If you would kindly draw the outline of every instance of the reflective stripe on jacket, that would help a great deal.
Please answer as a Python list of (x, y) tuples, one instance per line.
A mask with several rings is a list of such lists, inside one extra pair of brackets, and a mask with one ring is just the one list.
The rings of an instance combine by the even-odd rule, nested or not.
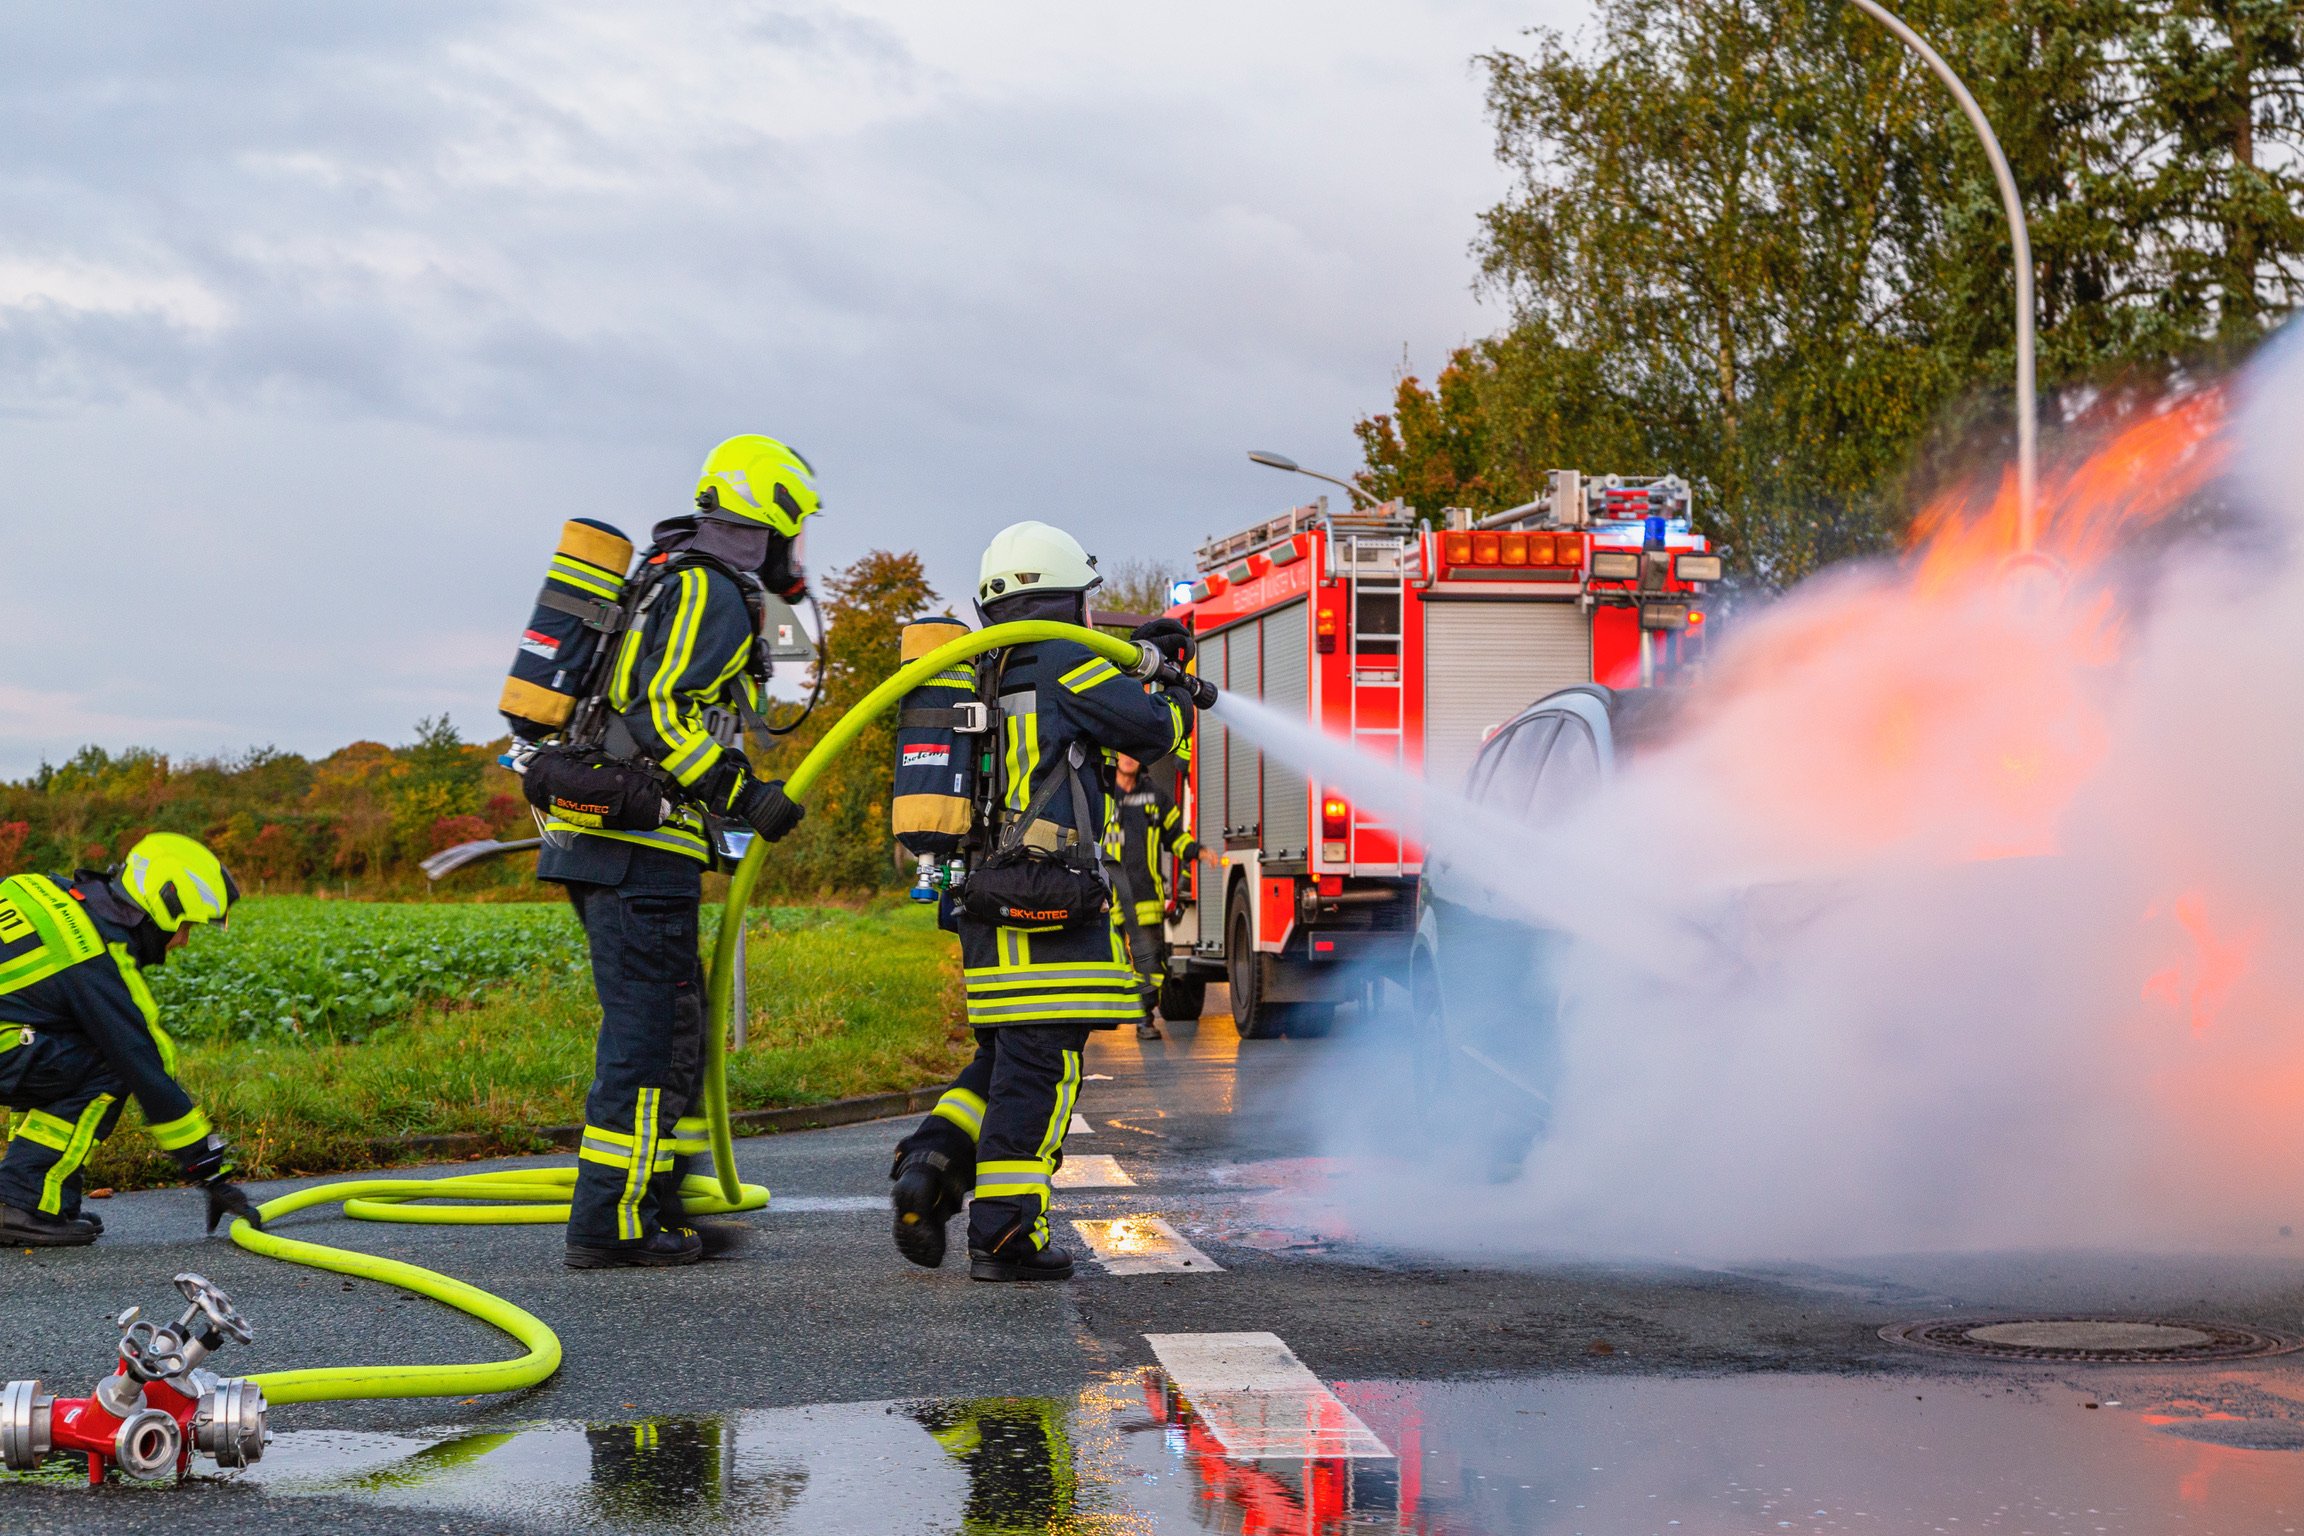
[[(1136, 790), (1112, 789), (1103, 845), (1104, 857), (1125, 867), (1136, 890), (1139, 907), (1163, 908), (1167, 895), (1162, 856), (1163, 851), (1187, 864), (1197, 857), (1200, 846), (1183, 823), (1179, 808), (1169, 796), (1140, 775)], [(1139, 923), (1158, 920), (1138, 913)]]
[(128, 932), (90, 912), (80, 882), (22, 874), (0, 882), (0, 1061), (31, 1032), (74, 1033), (93, 1044), (127, 1083), (143, 1111), (151, 1133), (165, 1151), (180, 1154), (197, 1150), (210, 1136), (212, 1125), (176, 1079), (176, 1047), (160, 1023), (158, 1007), (128, 948)]
[[(1071, 747), (1082, 748), (1081, 784), (1088, 802), (1089, 826), (1079, 829), (1071, 794), (1061, 789), (1046, 801), (1039, 822), (1025, 833), (1026, 843), (1046, 848), (1069, 846), (1083, 837), (1100, 843), (1109, 811), (1097, 764), (1106, 749), (1151, 761), (1172, 751), (1185, 739), (1189, 726), (1188, 707), (1168, 690), (1154, 691), (1074, 641), (1051, 641), (1018, 647), (982, 664), (994, 669), (1002, 718), (1000, 802), (1010, 817), (1022, 812), (1050, 773), (1062, 773)], [(1101, 920), (1062, 928), (1000, 928), (963, 918), (960, 928), (969, 1025), (976, 1028), (1045, 1023), (1078, 1023), (1107, 1027), (1138, 1020), (1142, 1012), (1138, 980), (1113, 926)]]
[[(622, 636), (611, 670), (607, 704), (641, 751), (685, 788), (698, 789), (730, 753), (742, 765), (741, 751), (713, 737), (704, 720), (707, 707), (759, 709), (759, 688), (748, 668), (755, 636), (750, 609), (737, 585), (723, 572), (695, 563), (668, 575), (643, 618)], [(703, 813), (694, 802), (684, 802), (669, 822), (651, 831), (593, 830), (548, 818), (547, 830), (623, 841), (666, 849), (709, 863), (711, 858)], [(729, 784), (731, 796), (742, 780)]]

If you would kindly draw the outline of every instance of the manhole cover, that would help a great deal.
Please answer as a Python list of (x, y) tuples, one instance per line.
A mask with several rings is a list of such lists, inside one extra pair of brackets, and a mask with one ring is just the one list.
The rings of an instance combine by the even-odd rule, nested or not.
[(1884, 1340), (1935, 1352), (2003, 1359), (2077, 1363), (2159, 1363), (2232, 1360), (2285, 1353), (2300, 1347), (2299, 1342), (2263, 1330), (2207, 1322), (2088, 1318), (1993, 1319), (1930, 1319), (1882, 1328)]

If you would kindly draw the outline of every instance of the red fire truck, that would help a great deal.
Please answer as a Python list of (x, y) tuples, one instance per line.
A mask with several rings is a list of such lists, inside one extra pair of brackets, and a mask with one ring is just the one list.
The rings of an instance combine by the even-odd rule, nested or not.
[[(1539, 500), (1480, 520), (1453, 509), (1433, 528), (1400, 504), (1330, 512), (1326, 499), (1200, 547), (1196, 579), (1168, 611), (1195, 631), (1201, 673), (1220, 687), (1295, 712), (1317, 729), (1454, 786), (1491, 730), (1537, 698), (1577, 682), (1640, 687), (1690, 662), (1702, 649), (1704, 588), (1720, 577), (1720, 558), (1688, 524), (1689, 488), (1679, 477), (1637, 478), (1560, 471)], [(1163, 1014), (1196, 1018), (1209, 980), (1226, 979), (1239, 1032), (1249, 1038), (1326, 1033), (1336, 1008), (1406, 961), (1422, 854), (1395, 829), (1204, 717), (1177, 795), (1200, 843), (1223, 853), (1223, 868), (1178, 871)]]

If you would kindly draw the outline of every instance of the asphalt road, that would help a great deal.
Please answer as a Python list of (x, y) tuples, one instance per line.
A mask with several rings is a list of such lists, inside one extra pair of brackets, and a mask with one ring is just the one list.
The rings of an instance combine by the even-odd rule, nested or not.
[[(1734, 1269), (1541, 1262), (1502, 1267), (1377, 1251), (1306, 1219), (1290, 1192), (1352, 1173), (1303, 1112), (1306, 1074), (1325, 1073), (1319, 1114), (1364, 1124), (1366, 1155), (1388, 1155), (1386, 1104), (1399, 1079), (1382, 1052), (1345, 1041), (1243, 1043), (1217, 1015), (1163, 1043), (1096, 1036), (1070, 1157), (1110, 1156), (1133, 1185), (1063, 1191), (1057, 1221), (1161, 1217), (1214, 1267), (1121, 1275), (1090, 1263), (1070, 1286), (975, 1286), (957, 1262), (933, 1273), (905, 1265), (890, 1248), (883, 1200), (895, 1122), (739, 1142), (742, 1173), (776, 1192), (740, 1255), (678, 1272), (569, 1272), (552, 1227), (389, 1227), (307, 1212), (291, 1231), (441, 1269), (517, 1301), (559, 1330), (567, 1363), (545, 1387), (502, 1399), (286, 1406), (273, 1413), (279, 1440), (260, 1468), (165, 1489), (20, 1481), (0, 1486), (0, 1530), (139, 1532), (228, 1525), (239, 1531), (486, 1532), (690, 1526), (793, 1531), (1065, 1528), (1078, 1512), (1106, 1508), (1129, 1529), (1192, 1528), (1217, 1508), (1243, 1510), (1225, 1528), (1449, 1531), (1665, 1529), (1662, 1500), (1682, 1500), (1688, 1529), (1930, 1529), (1857, 1510), (1906, 1496), (1910, 1521), (1940, 1521), (1938, 1462), (1898, 1462), (1921, 1439), (1972, 1444), (1958, 1484), (2023, 1529), (2149, 1530), (2199, 1454), (2276, 1469), (2189, 1504), (2189, 1531), (2302, 1527), (2304, 1472), (2304, 1374), (2280, 1360), (2194, 1372), (2018, 1367), (1924, 1355), (1880, 1339), (1883, 1326), (1930, 1315), (2114, 1314), (2213, 1318), (2278, 1331), (2304, 1326), (2304, 1264), (2281, 1257), (2171, 1259), (2111, 1254), (1932, 1256)], [(198, 1236), (195, 1196), (167, 1190), (106, 1200), (107, 1237), (92, 1249), (18, 1253), (0, 1324), (0, 1373), (78, 1394), (108, 1362), (119, 1307), (169, 1303), (171, 1273), (196, 1268), (230, 1289), (259, 1334), (222, 1368), (499, 1358), (500, 1336), (422, 1298), (273, 1262)], [(1167, 1394), (1149, 1335), (1271, 1334), (1362, 1420), (1387, 1455), (1339, 1461), (1341, 1483), (1227, 1452)], [(1819, 1478), (1871, 1475), (1839, 1492), (1753, 1494), (1747, 1459), (1796, 1462), (1808, 1446)], [(1046, 1458), (1054, 1435), (1078, 1474), (1060, 1493), (1000, 1468)], [(1659, 1468), (1628, 1483), (1619, 1515), (1581, 1484), (1612, 1464)], [(1692, 1446), (1726, 1458), (1716, 1486), (1684, 1482)], [(2009, 1493), (1983, 1470), (2008, 1447), (2026, 1448)], [(2145, 1478), (2107, 1515), (2089, 1497), (2123, 1479)], [(2068, 1465), (2076, 1492), (2051, 1496), (2039, 1468)], [(1783, 1527), (1759, 1505), (1779, 1497), (1806, 1505)], [(1339, 1060), (1356, 1063), (1342, 1099), (1334, 1088)], [(1935, 1413), (1921, 1436), (1898, 1416)]]

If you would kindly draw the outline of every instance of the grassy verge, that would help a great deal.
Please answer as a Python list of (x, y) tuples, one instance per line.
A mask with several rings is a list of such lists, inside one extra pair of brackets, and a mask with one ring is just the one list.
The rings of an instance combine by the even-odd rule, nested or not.
[[(250, 1177), (374, 1167), (373, 1140), (407, 1134), (478, 1132), (503, 1151), (535, 1150), (530, 1127), (581, 1122), (599, 1013), (586, 974), (551, 963), (483, 991), (477, 999), (433, 1002), (355, 1042), (192, 1040), (182, 1042), (185, 1083), (233, 1141)], [(730, 1059), (730, 1104), (739, 1110), (793, 1105), (920, 1086), (949, 1076), (969, 1052), (956, 950), (927, 909), (898, 904), (857, 911), (820, 907), (758, 910), (749, 944), (750, 1044)], [(135, 1124), (126, 1123), (90, 1162), (90, 1184), (123, 1188), (175, 1181), (174, 1167)]]

